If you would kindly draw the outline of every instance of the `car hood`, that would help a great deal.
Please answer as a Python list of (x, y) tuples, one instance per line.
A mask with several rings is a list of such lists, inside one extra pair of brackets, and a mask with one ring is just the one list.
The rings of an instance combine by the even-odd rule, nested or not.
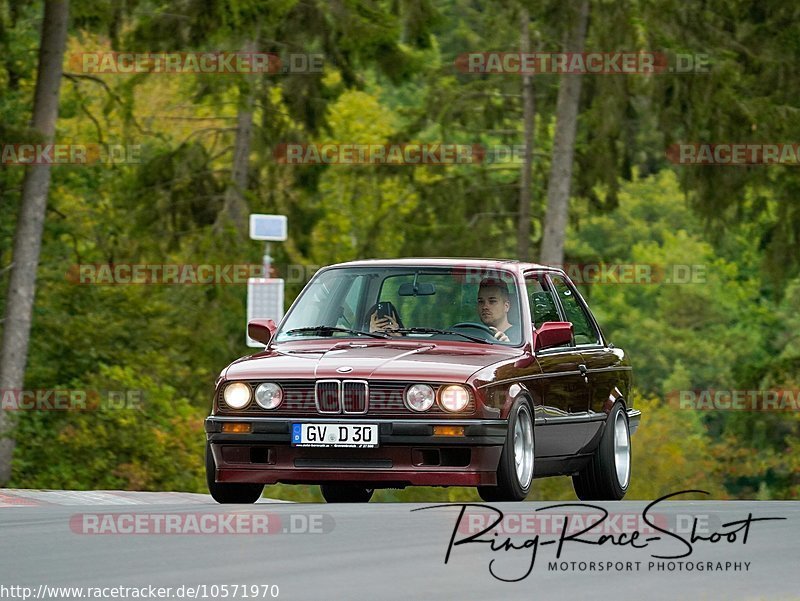
[[(332, 378), (420, 380), (455, 382), (466, 382), (472, 374), (496, 362), (511, 359), (521, 354), (520, 349), (492, 345), (462, 344), (443, 344), (439, 342), (395, 342), (372, 341), (368, 342), (345, 342), (310, 345), (282, 345), (248, 357), (241, 358), (230, 365), (224, 373), (224, 377), (229, 380), (258, 379), (272, 378), (279, 379), (309, 379)], [(348, 367), (350, 371), (339, 371)]]

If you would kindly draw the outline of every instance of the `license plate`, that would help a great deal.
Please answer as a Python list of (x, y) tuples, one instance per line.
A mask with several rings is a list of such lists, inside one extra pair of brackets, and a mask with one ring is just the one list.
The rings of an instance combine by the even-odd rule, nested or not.
[(311, 424), (293, 423), (292, 428), (292, 446), (332, 447), (361, 448), (373, 448), (378, 447), (378, 425), (374, 424)]

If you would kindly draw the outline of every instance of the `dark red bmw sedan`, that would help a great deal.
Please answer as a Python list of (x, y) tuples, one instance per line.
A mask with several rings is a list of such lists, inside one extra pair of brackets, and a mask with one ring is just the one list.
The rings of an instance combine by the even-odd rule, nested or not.
[(360, 260), (326, 267), (309, 282), (278, 327), (270, 319), (249, 322), (249, 335), (266, 346), (262, 352), (236, 360), (223, 371), (217, 382), (211, 415), (205, 420), (207, 484), (214, 499), (222, 503), (252, 503), (259, 498), (266, 483), (319, 484), (327, 502), (369, 501), (375, 488), (415, 486), (475, 486), (486, 501), (519, 501), (529, 494), (534, 477), (570, 475), (580, 500), (622, 499), (631, 478), (631, 437), (641, 416), (631, 405), (631, 368), (625, 352), (605, 339), (587, 304), (563, 271), (535, 264), (498, 260), (452, 259)]

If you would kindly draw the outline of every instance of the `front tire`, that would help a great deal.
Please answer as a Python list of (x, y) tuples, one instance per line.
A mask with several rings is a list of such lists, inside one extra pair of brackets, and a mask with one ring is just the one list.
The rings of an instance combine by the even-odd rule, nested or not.
[(375, 490), (354, 485), (335, 483), (329, 483), (320, 485), (321, 492), (327, 503), (367, 503), (372, 497)]
[(215, 481), (215, 472), (216, 468), (210, 444), (206, 444), (206, 478), (209, 491), (213, 499), (221, 504), (254, 504), (261, 496), (263, 491), (264, 485), (255, 483), (223, 483)]
[(532, 413), (530, 405), (526, 399), (518, 399), (512, 407), (509, 415), (507, 436), (499, 462), (496, 486), (478, 486), (478, 494), (486, 502), (510, 501), (521, 501), (525, 499), (531, 490), (534, 470), (534, 430)]
[(630, 432), (627, 416), (624, 406), (618, 402), (612, 409), (607, 420), (600, 442), (590, 462), (583, 470), (573, 477), (573, 487), (578, 498), (583, 501), (606, 500), (621, 500), (625, 495), (630, 484), (631, 464), (631, 455)]

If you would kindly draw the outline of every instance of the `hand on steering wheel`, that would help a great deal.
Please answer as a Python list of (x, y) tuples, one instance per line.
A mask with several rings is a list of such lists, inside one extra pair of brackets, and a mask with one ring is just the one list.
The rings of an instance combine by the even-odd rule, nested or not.
[(503, 332), (494, 327), (490, 327), (490, 329), (494, 332), (493, 337), (497, 340), (501, 342), (510, 342), (510, 338)]

